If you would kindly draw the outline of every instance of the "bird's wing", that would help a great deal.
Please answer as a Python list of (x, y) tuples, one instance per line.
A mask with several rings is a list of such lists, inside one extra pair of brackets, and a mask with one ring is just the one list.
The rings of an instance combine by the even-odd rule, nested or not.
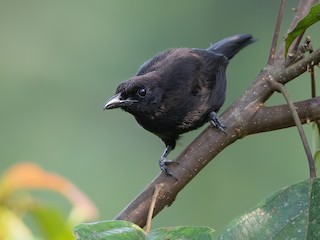
[(194, 83), (195, 94), (204, 95), (211, 94), (216, 95), (220, 93), (225, 92), (226, 78), (226, 70), (228, 63), (228, 59), (224, 56), (218, 53), (208, 51), (204, 50), (195, 49), (194, 52), (199, 56), (201, 63), (200, 68), (197, 75), (196, 80)]
[(165, 61), (165, 60), (170, 53), (171, 53), (172, 49), (171, 49), (164, 51), (158, 54), (152, 58), (147, 61), (143, 63), (136, 74), (136, 76), (140, 76), (153, 71), (157, 69), (159, 67), (159, 63)]

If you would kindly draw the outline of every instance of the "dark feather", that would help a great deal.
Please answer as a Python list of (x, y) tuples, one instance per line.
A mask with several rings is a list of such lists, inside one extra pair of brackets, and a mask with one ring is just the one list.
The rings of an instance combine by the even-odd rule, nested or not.
[[(226, 83), (226, 69), (229, 61), (239, 50), (255, 41), (250, 34), (241, 34), (229, 37), (220, 41), (206, 49), (183, 48), (171, 49), (165, 51), (157, 55), (142, 65), (135, 76), (119, 85), (116, 91), (116, 95), (108, 101), (105, 107), (106, 109), (119, 107), (133, 115), (139, 124), (144, 128), (160, 137), (167, 147), (167, 150), (164, 155), (166, 156), (170, 150), (175, 148), (176, 142), (180, 134), (198, 128), (210, 120), (215, 124), (220, 123), (218, 119), (210, 119), (210, 117), (215, 116), (225, 101)], [(167, 174), (167, 169), (163, 169)]]

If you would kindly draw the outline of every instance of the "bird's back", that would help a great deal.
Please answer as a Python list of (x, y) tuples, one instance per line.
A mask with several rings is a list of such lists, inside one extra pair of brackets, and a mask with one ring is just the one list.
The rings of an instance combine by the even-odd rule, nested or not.
[[(226, 84), (226, 70), (229, 60), (239, 51), (246, 46), (255, 41), (250, 34), (241, 34), (226, 38), (212, 45), (207, 49), (202, 49), (182, 48), (170, 49), (160, 53), (142, 65), (135, 76), (119, 85), (117, 89), (117, 92), (112, 101), (106, 104), (106, 108), (113, 108), (117, 106), (130, 113), (135, 117), (139, 124), (147, 130), (157, 135), (168, 145), (173, 149), (177, 138), (181, 134), (197, 128), (201, 126), (210, 119), (209, 114), (218, 112), (225, 100)], [(115, 105), (115, 98), (117, 101)]]

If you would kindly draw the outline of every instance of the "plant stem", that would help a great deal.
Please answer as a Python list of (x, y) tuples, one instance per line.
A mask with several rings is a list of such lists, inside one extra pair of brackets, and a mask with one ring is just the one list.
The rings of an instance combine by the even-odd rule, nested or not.
[(281, 92), (288, 104), (289, 108), (294, 120), (298, 130), (301, 139), (307, 156), (308, 161), (310, 178), (315, 178), (316, 174), (314, 162), (309, 144), (308, 145), (307, 139), (305, 134), (298, 114), (288, 93), (283, 84), (276, 82), (271, 79), (269, 79), (269, 81), (274, 88), (276, 90), (280, 92)]

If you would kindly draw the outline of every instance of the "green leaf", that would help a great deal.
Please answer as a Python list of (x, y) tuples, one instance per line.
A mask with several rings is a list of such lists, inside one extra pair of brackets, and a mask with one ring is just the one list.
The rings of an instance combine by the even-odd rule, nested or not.
[(92, 223), (86, 224), (81, 224), (75, 227), (74, 231), (78, 238), (78, 240), (101, 240), (105, 239), (126, 240), (154, 240), (173, 239), (180, 240), (178, 239), (189, 240), (212, 240), (212, 234), (214, 230), (208, 227), (185, 227), (185, 226), (161, 228), (153, 230), (147, 237), (144, 231), (138, 226), (132, 223), (124, 221), (103, 221), (101, 222)]
[(52, 207), (43, 206), (39, 205), (39, 206), (32, 208), (29, 213), (37, 223), (40, 231), (42, 232), (46, 240), (47, 239), (56, 240), (60, 239), (67, 240), (73, 240), (74, 236), (72, 232), (72, 227), (67, 223), (66, 218), (62, 216), (61, 212), (59, 210)]
[(178, 227), (169, 227), (156, 229), (151, 232), (147, 237), (146, 239), (149, 240), (157, 240), (172, 239), (179, 240), (177, 239), (190, 240), (212, 240), (212, 234), (214, 230), (208, 227), (190, 227), (180, 226)]
[(309, 179), (299, 183), (289, 186), (270, 196), (261, 202), (256, 208), (244, 215), (236, 219), (228, 225), (222, 233), (215, 239), (232, 240), (236, 239), (239, 240), (255, 240), (257, 239), (262, 240), (266, 239), (271, 240), (296, 239), (320, 239), (320, 180), (318, 179)]
[(320, 4), (316, 5), (315, 5), (311, 8), (309, 13), (297, 23), (296, 27), (290, 32), (289, 32), (285, 38), (285, 55), (286, 57), (289, 49), (289, 48), (295, 39), (308, 28), (320, 20)]
[(106, 239), (127, 240), (145, 240), (145, 234), (143, 230), (138, 226), (132, 223), (124, 221), (102, 221), (100, 222), (90, 223), (77, 225), (74, 229), (76, 235), (78, 240), (102, 240)]

